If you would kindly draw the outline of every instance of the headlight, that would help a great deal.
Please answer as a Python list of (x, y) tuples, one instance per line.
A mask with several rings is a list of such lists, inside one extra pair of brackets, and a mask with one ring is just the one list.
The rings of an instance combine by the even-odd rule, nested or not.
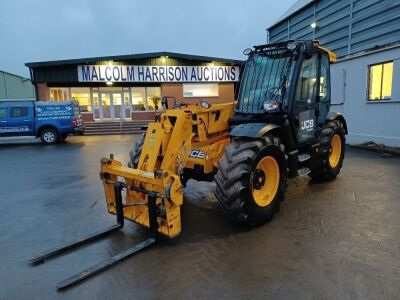
[(297, 45), (296, 43), (292, 42), (291, 42), (286, 45), (286, 46), (288, 50), (293, 51), (296, 49)]
[(263, 104), (263, 107), (266, 112), (270, 112), (278, 110), (280, 107), (280, 102), (275, 100), (265, 100)]

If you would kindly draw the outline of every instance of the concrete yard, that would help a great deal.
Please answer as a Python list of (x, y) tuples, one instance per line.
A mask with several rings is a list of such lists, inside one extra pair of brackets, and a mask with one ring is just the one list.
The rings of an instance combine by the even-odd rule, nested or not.
[(106, 212), (103, 188), (99, 178), (99, 159), (113, 152), (116, 158), (126, 162), (132, 141), (139, 136), (112, 136), (70, 137), (65, 144), (46, 146), (31, 139), (25, 140), (13, 139), (0, 141), (0, 205), (0, 299), (189, 299), (193, 298), (228, 299), (400, 299), (400, 157), (383, 157), (371, 151), (348, 148), (343, 170), (335, 181), (323, 184), (312, 184), (307, 177), (290, 180), (285, 201), (276, 217), (264, 226), (250, 230), (233, 224), (219, 212), (213, 194), (214, 184), (189, 181), (182, 210), (183, 234), (174, 240), (162, 239), (158, 245), (124, 261), (111, 269), (63, 292), (56, 292), (56, 285), (64, 279), (144, 239), (147, 231), (129, 222), (122, 231), (33, 268), (25, 261), (28, 257), (113, 224), (116, 220)]

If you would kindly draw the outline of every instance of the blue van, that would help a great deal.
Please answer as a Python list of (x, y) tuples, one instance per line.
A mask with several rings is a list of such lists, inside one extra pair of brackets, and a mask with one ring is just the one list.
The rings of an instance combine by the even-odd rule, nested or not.
[(43, 143), (48, 144), (53, 144), (64, 141), (69, 134), (83, 134), (84, 128), (78, 105), (76, 101), (69, 100), (60, 102), (44, 101), (0, 101), (0, 137), (21, 136), (31, 136), (40, 137)]

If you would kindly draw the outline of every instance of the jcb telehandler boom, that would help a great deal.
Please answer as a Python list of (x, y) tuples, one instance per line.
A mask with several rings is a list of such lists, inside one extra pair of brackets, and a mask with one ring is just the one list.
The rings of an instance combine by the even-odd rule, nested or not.
[(159, 234), (175, 238), (181, 231), (180, 207), (183, 202), (183, 190), (188, 179), (215, 181), (217, 185), (215, 195), (223, 211), (234, 220), (251, 226), (260, 225), (271, 219), (278, 210), (284, 194), (287, 177), (308, 175), (314, 180), (324, 181), (334, 179), (339, 173), (344, 159), (346, 122), (342, 115), (330, 111), (330, 63), (335, 62), (335, 55), (314, 41), (290, 41), (280, 43), (257, 46), (244, 52), (248, 57), (241, 79), (237, 103), (211, 105), (203, 100), (198, 105), (174, 104), (173, 109), (168, 109), (168, 98), (163, 99), (166, 109), (155, 122), (149, 124), (146, 134), (137, 142), (130, 153), (131, 159), (127, 167), (112, 157), (101, 159), (100, 177), (104, 186), (108, 211), (117, 216), (117, 225), (66, 246), (33, 258), (31, 262), (39, 262), (86, 242), (123, 227), (124, 218), (149, 228), (150, 237), (143, 242), (62, 282), (58, 288), (64, 288), (91, 276), (155, 243)]

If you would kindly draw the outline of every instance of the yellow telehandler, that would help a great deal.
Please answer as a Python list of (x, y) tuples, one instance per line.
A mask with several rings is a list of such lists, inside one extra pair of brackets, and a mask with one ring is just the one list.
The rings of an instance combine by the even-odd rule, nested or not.
[[(241, 79), (237, 101), (226, 104), (211, 105), (206, 101), (201, 101), (196, 105), (179, 104), (171, 97), (163, 97), (164, 112), (148, 125), (147, 131), (130, 152), (130, 161), (127, 166), (111, 157), (101, 159), (100, 177), (103, 182), (108, 211), (116, 215), (117, 224), (100, 232), (92, 234), (80, 240), (34, 257), (30, 261), (35, 264), (124, 227), (125, 219), (147, 227), (151, 236), (143, 242), (129, 249), (61, 282), (58, 288), (63, 289), (100, 272), (155, 243), (159, 234), (172, 238), (181, 232), (180, 208), (183, 202), (183, 191), (188, 179), (216, 181), (215, 195), (223, 212), (236, 221), (251, 226), (258, 226), (270, 220), (278, 210), (283, 197), (287, 178), (308, 175), (314, 180), (324, 181), (334, 179), (339, 173), (343, 163), (345, 148), (346, 121), (341, 114), (330, 112), (330, 63), (335, 62), (335, 55), (315, 41), (289, 41), (279, 43), (256, 46), (243, 52), (248, 56)], [(173, 108), (168, 107), (173, 100)]]

